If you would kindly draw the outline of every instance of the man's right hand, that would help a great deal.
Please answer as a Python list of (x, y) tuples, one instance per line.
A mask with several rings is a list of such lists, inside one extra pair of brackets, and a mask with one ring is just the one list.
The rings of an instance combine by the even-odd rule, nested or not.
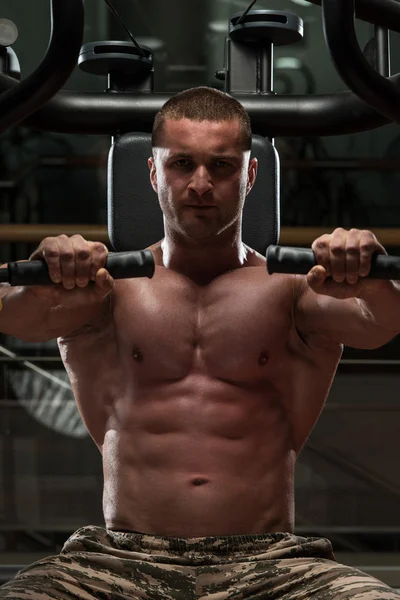
[(102, 297), (106, 296), (113, 289), (114, 280), (105, 268), (108, 251), (107, 247), (100, 242), (93, 242), (85, 240), (81, 235), (74, 235), (69, 238), (66, 234), (55, 237), (48, 237), (43, 240), (35, 252), (31, 255), (30, 260), (43, 260), (47, 263), (50, 277), (54, 283), (63, 285), (66, 290), (71, 290), (76, 287), (81, 288), (87, 287), (90, 282), (95, 282), (95, 286), (90, 286), (95, 293)]

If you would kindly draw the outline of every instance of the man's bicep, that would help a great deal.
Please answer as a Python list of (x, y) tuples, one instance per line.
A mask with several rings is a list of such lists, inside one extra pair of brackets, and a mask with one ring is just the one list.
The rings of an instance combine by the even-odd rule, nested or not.
[(372, 349), (380, 347), (389, 341), (388, 332), (381, 329), (373, 322), (363, 310), (361, 302), (357, 298), (339, 299), (315, 293), (308, 285), (305, 276), (297, 276), (296, 281), (295, 308), (294, 312), (296, 328), (303, 339), (312, 346), (313, 342), (324, 341), (335, 345), (340, 344), (359, 349)]

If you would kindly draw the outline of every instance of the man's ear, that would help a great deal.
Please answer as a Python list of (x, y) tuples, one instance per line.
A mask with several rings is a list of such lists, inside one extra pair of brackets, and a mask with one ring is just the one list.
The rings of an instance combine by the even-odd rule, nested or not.
[(246, 195), (248, 195), (254, 185), (257, 176), (258, 166), (258, 159), (254, 158), (249, 161), (247, 186)]
[(153, 188), (156, 193), (158, 193), (157, 179), (157, 175), (156, 170), (155, 161), (154, 157), (150, 157), (148, 160), (148, 164), (150, 172), (150, 181)]

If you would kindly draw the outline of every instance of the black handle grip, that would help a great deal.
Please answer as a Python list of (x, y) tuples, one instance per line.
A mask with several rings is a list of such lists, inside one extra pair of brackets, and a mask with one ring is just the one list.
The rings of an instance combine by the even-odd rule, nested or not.
[[(154, 274), (155, 266), (153, 255), (150, 250), (143, 250), (139, 251), (116, 253), (110, 253), (107, 257), (105, 267), (114, 279), (145, 277), (151, 278)], [(0, 282), (9, 282), (11, 286), (48, 285), (55, 285), (49, 275), (47, 264), (44, 261), (38, 260), (33, 261), (19, 262), (10, 262), (6, 268), (0, 269)]]
[[(300, 274), (306, 274), (317, 264), (314, 253), (312, 249), (276, 246), (272, 245), (268, 247), (266, 255), (267, 261), (267, 270), (269, 274), (277, 273)], [(400, 257), (377, 254), (372, 257), (371, 268), (368, 278), (383, 279), (400, 280)]]

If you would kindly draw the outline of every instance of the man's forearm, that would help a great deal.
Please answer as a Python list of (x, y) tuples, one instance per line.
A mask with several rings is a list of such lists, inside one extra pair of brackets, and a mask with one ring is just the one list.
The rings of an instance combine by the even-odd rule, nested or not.
[(0, 332), (4, 334), (13, 336), (25, 341), (44, 341), (45, 337), (44, 332), (46, 320), (51, 303), (36, 297), (30, 288), (18, 286), (12, 287), (7, 284), (0, 284), (0, 296), (2, 303), (0, 314)]
[(400, 281), (382, 281), (382, 286), (372, 291), (365, 289), (357, 300), (363, 313), (367, 319), (371, 321), (376, 325), (389, 332), (395, 335), (400, 333)]

